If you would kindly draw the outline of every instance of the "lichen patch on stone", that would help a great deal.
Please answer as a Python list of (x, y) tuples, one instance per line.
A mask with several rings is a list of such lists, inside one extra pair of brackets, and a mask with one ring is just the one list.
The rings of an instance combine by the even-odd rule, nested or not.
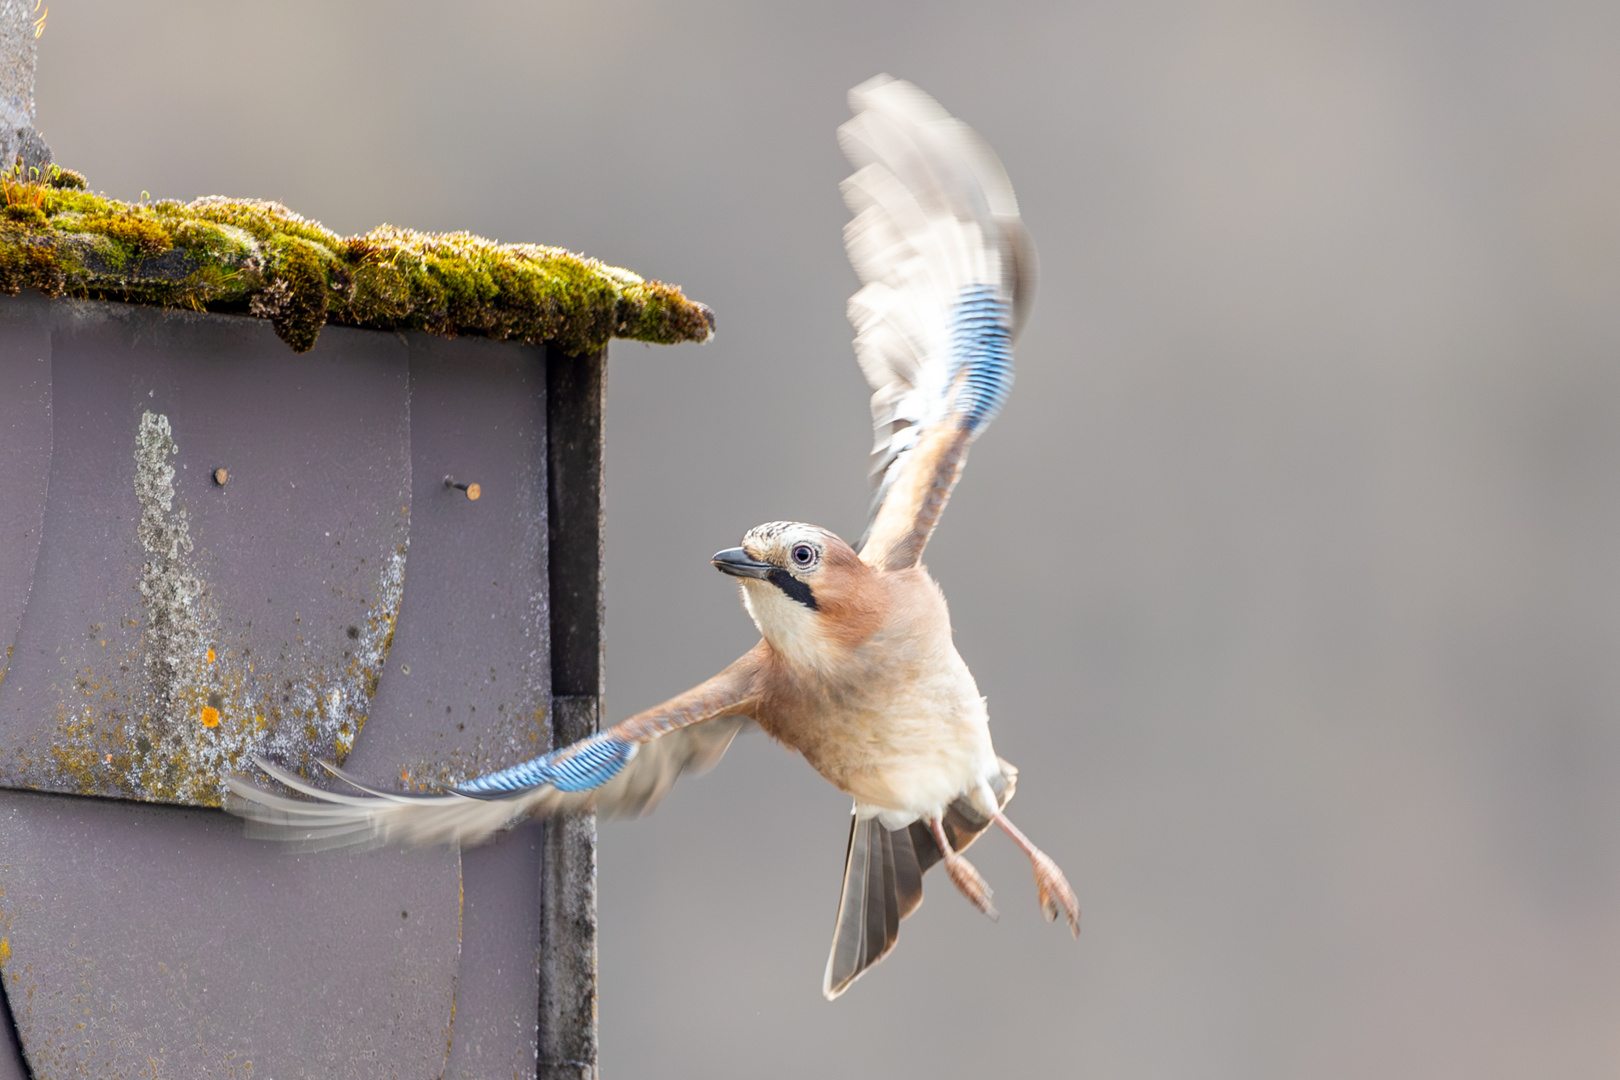
[[(366, 617), (347, 630), (352, 643), (341, 658), (301, 664), (294, 678), (256, 669), (245, 641), (231, 641), (224, 635), (205, 580), (195, 566), (189, 516), (176, 501), (172, 459), (179, 451), (167, 416), (147, 410), (140, 419), (134, 447), (134, 485), (141, 512), (134, 529), (143, 558), (138, 580), (142, 619), (138, 653), (100, 672), (90, 666), (76, 671), (75, 690), (62, 700), (44, 774), (34, 778), (42, 788), (207, 806), (220, 806), (227, 774), (248, 769), (257, 753), (309, 773), (323, 760), (345, 761), (366, 721), (386, 661), (402, 599), (407, 548), (403, 543), (391, 552), (379, 571)], [(113, 669), (139, 671), (139, 687), (113, 674)]]
[(52, 167), (49, 176), (0, 174), (0, 293), (32, 288), (54, 297), (65, 295), (249, 315), (267, 319), (293, 350), (307, 351), (327, 323), (388, 330), (416, 330), (448, 336), (466, 334), (558, 346), (564, 353), (592, 352), (616, 337), (662, 344), (708, 340), (715, 326), (712, 310), (685, 297), (679, 289), (556, 247), (501, 243), (465, 233), (430, 234), (384, 225), (362, 235), (343, 237), (275, 202), (208, 196), (185, 204), (170, 200), (129, 204), (87, 191), (79, 174)]

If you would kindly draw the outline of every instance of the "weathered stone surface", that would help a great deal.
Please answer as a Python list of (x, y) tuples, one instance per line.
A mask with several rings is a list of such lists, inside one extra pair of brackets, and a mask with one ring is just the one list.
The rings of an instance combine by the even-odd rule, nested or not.
[(462, 853), (463, 909), (455, 1020), (451, 1037), (446, 1080), (485, 1080), (492, 1077), (526, 1080), (536, 1075), (540, 1016), (538, 971), (542, 950), (541, 866), (544, 826), (531, 822), (492, 842)]
[[(581, 357), (555, 357), (547, 368), (548, 426), (548, 580), (551, 609), (553, 739), (561, 746), (599, 730), (604, 689), (603, 628), (604, 417), (606, 388), (606, 351)], [(540, 982), (541, 1080), (595, 1080), (598, 1054), (597, 1000), (596, 825), (594, 815), (547, 820), (542, 874), (543, 916)]]
[[(261, 751), (296, 768), (346, 756), (366, 718), (394, 628), (404, 574), (410, 498), (409, 415), (404, 344), (395, 337), (337, 329), (311, 354), (290, 357), (263, 323), (247, 319), (160, 312), (92, 302), (57, 302), (52, 367), (54, 446), (42, 545), (10, 670), (0, 689), (0, 785), (217, 806), (223, 775)], [(219, 467), (229, 471), (224, 486), (212, 477)]]
[(0, 307), (0, 461), (5, 464), (0, 470), (0, 684), (4, 680), (30, 590), (40, 543), (50, 466), (52, 438), (51, 384), (51, 345), (46, 302), (37, 297)]
[[(5, 545), (0, 551), (0, 632), (16, 639), (15, 663), (0, 683), (0, 785), (143, 800), (137, 803), (0, 790), (0, 967), (34, 1075), (357, 1076), (592, 1076), (595, 1064), (593, 821), (526, 826), (472, 853), (290, 855), (240, 836), (238, 822), (215, 812), (154, 803), (213, 803), (221, 775), (259, 749), (296, 767), (332, 757), (381, 786), (450, 781), (513, 763), (595, 729), (600, 702), (602, 355), (554, 358), (534, 346), (331, 328), (311, 353), (290, 357), (262, 321), (23, 296), (0, 301), (0, 445), (13, 467), (0, 477)], [(477, 501), (443, 483), (447, 474), (481, 489)], [(547, 594), (561, 587), (568, 600), (553, 612)]]
[[(410, 564), (394, 640), (369, 721), (346, 767), (361, 778), (389, 788), (455, 781), (520, 762), (548, 749), (549, 647), (545, 585), (546, 509), (545, 354), (541, 349), (475, 339), (446, 339), (413, 334), (409, 339), (413, 487)], [(540, 928), (540, 828), (531, 826), (464, 854), (462, 952), (447, 1078), (532, 1077), (537, 1059)], [(478, 501), (444, 483), (445, 475), (481, 488)]]
[(34, 128), (34, 94), (37, 45), (36, 19), (40, 17), (31, 0), (0, 0), (0, 168), (11, 168), (18, 157), (22, 157), (23, 171), (49, 164), (51, 152)]
[(459, 877), (456, 854), (446, 849), (297, 855), (242, 837), (240, 823), (220, 812), (20, 792), (0, 792), (0, 972), (35, 1080), (69, 1077), (268, 1077), (437, 1078), (445, 1067), (458, 955)]
[(18, 1042), (15, 1028), (7, 1021), (0, 1024), (0, 1080), (34, 1080), (30, 1076)]
[[(393, 642), (366, 730), (346, 768), (363, 779), (390, 787), (457, 782), (529, 759), (547, 749), (546, 709), (549, 698), (549, 642), (545, 593), (545, 355), (542, 350), (476, 339), (442, 339), (414, 334), (409, 340), (412, 478), (410, 565)], [(444, 484), (446, 475), (481, 488), (478, 500)]]

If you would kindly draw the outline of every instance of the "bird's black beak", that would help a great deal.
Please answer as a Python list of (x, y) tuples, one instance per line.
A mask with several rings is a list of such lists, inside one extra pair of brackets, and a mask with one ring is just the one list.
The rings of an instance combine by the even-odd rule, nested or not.
[(752, 559), (742, 547), (736, 547), (718, 552), (711, 559), (711, 563), (721, 572), (732, 576), (748, 578), (765, 579), (775, 567), (770, 564)]

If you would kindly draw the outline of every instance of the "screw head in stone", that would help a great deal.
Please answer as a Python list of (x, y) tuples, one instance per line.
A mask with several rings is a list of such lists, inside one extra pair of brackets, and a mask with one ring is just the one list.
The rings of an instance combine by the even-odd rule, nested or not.
[(477, 501), (481, 495), (481, 485), (475, 482), (471, 483), (458, 482), (451, 476), (447, 475), (444, 479), (445, 488), (452, 488), (464, 492), (469, 501)]

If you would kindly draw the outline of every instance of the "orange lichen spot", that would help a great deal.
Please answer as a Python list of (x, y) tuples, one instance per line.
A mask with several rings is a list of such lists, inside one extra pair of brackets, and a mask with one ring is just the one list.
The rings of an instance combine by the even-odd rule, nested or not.
[(210, 728), (218, 726), (220, 719), (220, 711), (212, 705), (203, 707), (201, 714), (201, 721), (204, 726)]
[(408, 770), (402, 770), (401, 775), (401, 780), (402, 784), (410, 785), (408, 784), (410, 783)]
[(208, 648), (206, 655), (207, 662), (212, 663), (216, 661), (216, 653), (212, 648)]
[(0, 937), (0, 964), (7, 962), (11, 957), (11, 949), (8, 938)]

